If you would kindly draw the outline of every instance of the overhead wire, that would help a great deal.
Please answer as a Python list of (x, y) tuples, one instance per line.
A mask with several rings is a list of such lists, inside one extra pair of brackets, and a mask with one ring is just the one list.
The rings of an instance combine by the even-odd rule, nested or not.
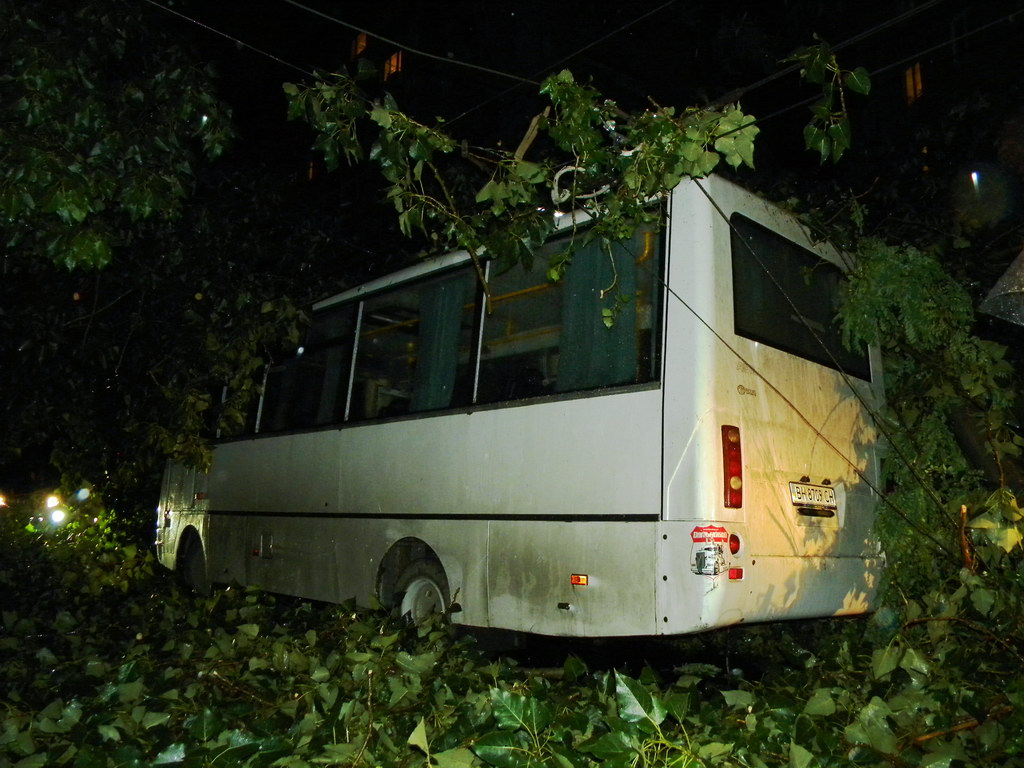
[[(888, 20), (861, 32), (835, 45), (830, 46), (832, 51), (839, 51), (889, 28), (898, 25), (944, 1), (945, 0), (930, 0), (912, 8)], [(795, 63), (764, 77), (748, 85), (731, 91), (709, 103), (705, 108), (709, 108), (736, 101), (744, 95), (750, 92), (799, 70), (803, 66), (799, 63)]]
[(284, 66), (295, 70), (311, 78), (315, 78), (315, 73), (281, 58), (271, 53), (243, 41), (207, 24), (169, 7), (155, 0), (143, 0), (151, 5), (200, 27), (216, 35), (223, 37), (240, 46), (246, 48), (272, 60)]
[[(1024, 10), (1016, 10), (1001, 17), (985, 23), (966, 32), (929, 47), (920, 50), (914, 53), (870, 71), (869, 76), (874, 77), (906, 64), (941, 49), (955, 44), (1003, 23), (1014, 21), (1015, 17), (1024, 14)], [(756, 120), (757, 124), (779, 116), (799, 107), (812, 104), (820, 100), (820, 95), (815, 95), (796, 102), (770, 113)]]
[(540, 83), (503, 71), (423, 51), (377, 34), (357, 25), (347, 22), (306, 5), (295, 0), (283, 0), (283, 2), (306, 11), (311, 14), (382, 41), (400, 48), (405, 51), (422, 57), (483, 72), (533, 85), (540, 85)]
[[(559, 66), (616, 35), (620, 34), (624, 31), (676, 2), (676, 0), (667, 0), (667, 1), (645, 12), (639, 16), (602, 36), (565, 56), (556, 60), (544, 68), (536, 71), (532, 77), (537, 78)], [(451, 124), (508, 94), (520, 86), (516, 85), (507, 88), (459, 114), (449, 120), (447, 124)]]

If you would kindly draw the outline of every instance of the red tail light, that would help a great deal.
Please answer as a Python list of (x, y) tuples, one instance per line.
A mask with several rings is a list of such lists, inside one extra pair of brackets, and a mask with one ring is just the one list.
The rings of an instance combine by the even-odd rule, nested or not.
[(724, 503), (727, 508), (741, 508), (743, 503), (742, 454), (739, 428), (735, 426), (723, 425), (721, 429), (722, 436), (724, 482)]

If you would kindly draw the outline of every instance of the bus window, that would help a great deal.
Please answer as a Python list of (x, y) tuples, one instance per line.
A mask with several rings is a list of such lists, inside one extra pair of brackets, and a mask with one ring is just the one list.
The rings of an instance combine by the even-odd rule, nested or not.
[(842, 278), (840, 269), (778, 234), (739, 214), (730, 217), (735, 331), (739, 335), (829, 367), (841, 370), (865, 380), (870, 380), (870, 368), (866, 348), (851, 352), (843, 345), (838, 324), (835, 320)]
[(268, 372), (260, 431), (276, 431), (335, 423), (343, 421), (354, 331), (355, 306), (349, 305), (318, 314), (308, 332), (304, 345), (297, 350), (295, 357), (283, 364), (272, 366)]
[[(529, 271), (519, 266), (493, 274), (490, 280), (491, 309), (484, 321), (477, 402), (485, 403), (649, 381), (655, 377), (657, 362), (652, 326), (658, 310), (652, 303), (660, 293), (654, 284), (657, 264), (657, 235), (651, 231), (641, 231), (631, 240), (615, 244), (607, 251), (595, 240), (577, 249), (562, 280), (552, 284), (546, 275), (550, 257), (565, 250), (567, 239), (555, 240), (543, 249)], [(613, 309), (611, 328), (606, 325), (602, 309)]]
[(477, 303), (473, 301), (474, 275), (466, 269), (453, 275), (404, 287), (369, 298), (364, 303), (354, 374), (350, 419), (364, 419), (427, 411), (468, 404), (472, 393), (472, 331)]

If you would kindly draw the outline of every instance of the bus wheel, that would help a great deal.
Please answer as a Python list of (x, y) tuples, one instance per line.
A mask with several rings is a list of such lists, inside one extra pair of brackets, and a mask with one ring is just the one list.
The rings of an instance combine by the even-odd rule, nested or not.
[(446, 613), (449, 603), (449, 595), (448, 582), (442, 566), (436, 560), (418, 560), (409, 565), (397, 580), (395, 591), (395, 602), (399, 607), (399, 615), (405, 617), (413, 624), (420, 624), (432, 615)]
[(207, 570), (207, 565), (205, 555), (201, 541), (196, 533), (190, 533), (183, 540), (179, 546), (184, 547), (180, 559), (178, 569), (182, 580), (189, 589), (201, 596), (209, 596), (212, 590)]

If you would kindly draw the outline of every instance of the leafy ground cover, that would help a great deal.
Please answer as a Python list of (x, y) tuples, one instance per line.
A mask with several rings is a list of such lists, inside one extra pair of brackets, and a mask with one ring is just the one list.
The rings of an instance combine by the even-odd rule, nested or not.
[[(560, 669), (531, 670), (481, 653), (472, 638), (454, 639), (442, 624), (412, 628), (383, 612), (307, 602), (235, 587), (198, 599), (179, 588), (148, 552), (119, 542), (100, 515), (57, 528), (30, 521), (28, 509), (1, 508), (0, 598), (2, 602), (0, 766), (86, 768), (116, 766), (437, 766), (441, 768), (547, 766), (935, 766), (1024, 765), (1024, 689), (1019, 561), (1003, 556), (987, 570), (962, 571), (948, 588), (941, 587), (863, 620), (751, 628), (678, 640), (678, 667), (634, 670), (593, 669), (570, 655)], [(727, 646), (731, 657), (757, 661), (756, 674), (727, 669)]]

